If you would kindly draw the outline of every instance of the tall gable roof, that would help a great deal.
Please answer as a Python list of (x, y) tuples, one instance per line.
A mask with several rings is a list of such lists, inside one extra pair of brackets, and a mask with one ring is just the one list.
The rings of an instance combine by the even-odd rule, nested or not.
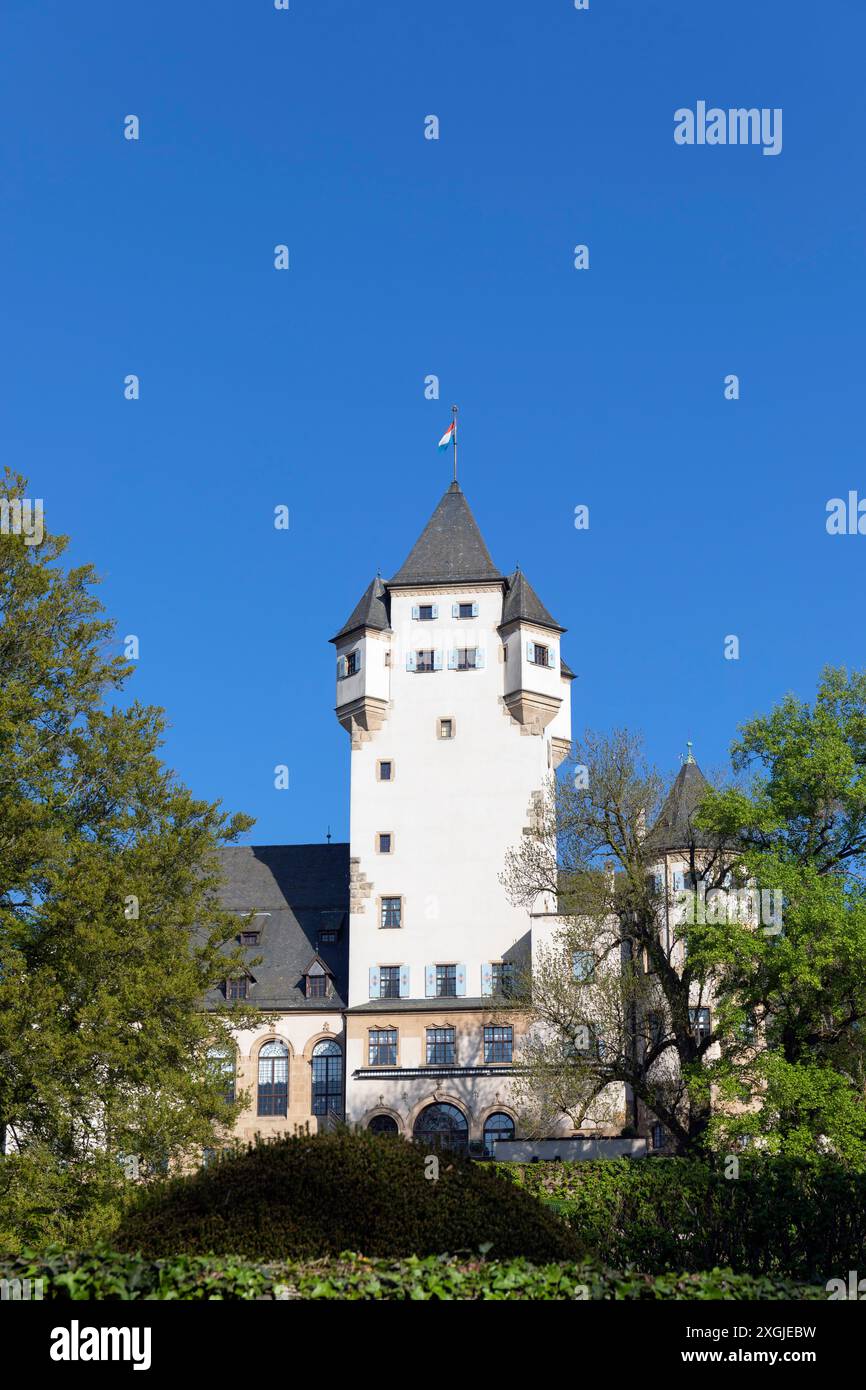
[(476, 582), (504, 579), (493, 562), (459, 485), (455, 480), (447, 490), (405, 562), (390, 581), (389, 585), (444, 584), (455, 582)]
[(371, 628), (384, 631), (390, 628), (387, 591), (380, 577), (376, 576), (370, 583), (347, 621), (331, 641), (336, 642), (342, 637), (358, 629)]
[(532, 587), (521, 571), (517, 570), (507, 579), (508, 586), (503, 606), (502, 625), (515, 620), (523, 620), (561, 632), (566, 630), (559, 625), (539, 599)]
[(710, 786), (694, 760), (687, 760), (681, 767), (656, 820), (644, 841), (645, 847), (661, 850), (685, 849), (693, 842), (699, 844), (699, 833), (693, 827), (692, 822), (694, 814)]
[[(264, 1009), (301, 1009), (321, 1012), (345, 1007), (348, 997), (349, 844), (321, 844), (223, 847), (219, 853), (223, 877), (221, 906), (239, 914), (254, 911), (261, 913), (250, 925), (261, 934), (258, 943), (243, 949), (248, 961), (260, 961), (248, 969), (253, 982), (248, 1002)], [(333, 980), (334, 993), (329, 999), (305, 997), (304, 976), (313, 959), (319, 959)], [(321, 938), (325, 931), (337, 934), (336, 942)], [(219, 996), (212, 993), (210, 1003), (219, 1002)], [(246, 929), (239, 916), (238, 931)]]

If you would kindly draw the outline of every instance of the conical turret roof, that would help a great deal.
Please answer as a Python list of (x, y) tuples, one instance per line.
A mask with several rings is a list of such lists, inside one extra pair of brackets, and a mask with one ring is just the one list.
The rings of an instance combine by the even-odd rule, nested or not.
[(457, 582), (478, 582), (504, 579), (493, 562), (463, 493), (455, 480), (449, 487), (404, 563), (389, 582), (390, 586), (403, 585), (446, 584)]
[(710, 787), (696, 762), (691, 758), (682, 765), (654, 824), (644, 840), (644, 847), (661, 850), (674, 850), (686, 848), (692, 843), (700, 844), (700, 832), (695, 830), (692, 823), (694, 814)]

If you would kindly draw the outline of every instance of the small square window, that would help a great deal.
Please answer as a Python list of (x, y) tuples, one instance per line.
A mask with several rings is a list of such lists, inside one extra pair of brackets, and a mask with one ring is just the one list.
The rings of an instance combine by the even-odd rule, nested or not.
[(379, 781), (390, 782), (394, 780), (394, 763), (390, 760), (379, 760), (377, 763), (377, 777)]
[(549, 666), (549, 647), (536, 643), (532, 647), (531, 661), (536, 665), (545, 666)]
[(319, 944), (333, 944), (337, 942), (338, 936), (338, 930), (331, 928), (320, 930), (318, 937)]
[(377, 851), (381, 854), (391, 854), (393, 847), (393, 835), (389, 832), (379, 832), (377, 835)]
[(471, 603), (460, 603), (458, 606), (458, 611), (457, 616), (461, 619), (470, 619), (475, 615), (474, 611), (475, 605)]
[(438, 737), (443, 740), (448, 740), (453, 739), (455, 732), (455, 724), (452, 717), (438, 719)]
[(419, 620), (426, 621), (431, 621), (434, 617), (434, 610), (432, 605), (420, 605), (418, 611)]
[(380, 928), (400, 928), (402, 924), (402, 897), (381, 897)]
[(240, 944), (248, 946), (258, 945), (260, 938), (260, 933), (257, 931), (244, 931), (239, 934), (239, 940)]
[(416, 672), (433, 672), (435, 668), (435, 654), (433, 650), (423, 649), (425, 650), (417, 650), (415, 654), (415, 668)]

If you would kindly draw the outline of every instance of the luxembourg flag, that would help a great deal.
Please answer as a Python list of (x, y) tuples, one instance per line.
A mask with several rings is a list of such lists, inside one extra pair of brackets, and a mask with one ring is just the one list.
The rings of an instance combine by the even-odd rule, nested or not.
[(452, 423), (440, 440), (438, 446), (439, 450), (445, 450), (452, 442), (454, 438), (456, 429), (456, 422), (452, 420)]

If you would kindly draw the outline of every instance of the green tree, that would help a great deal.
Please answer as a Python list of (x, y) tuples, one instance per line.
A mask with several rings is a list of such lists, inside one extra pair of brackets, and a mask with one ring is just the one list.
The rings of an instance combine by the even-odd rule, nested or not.
[[(37, 545), (8, 529), (0, 538), (0, 1131), (7, 1153), (0, 1163), (0, 1243), (95, 1231), (124, 1192), (124, 1158), (133, 1158), (145, 1178), (189, 1157), (232, 1120), (237, 1107), (226, 1099), (225, 1077), (211, 1054), (227, 1041), (227, 1023), (244, 1024), (249, 1014), (227, 1007), (203, 1011), (203, 995), (240, 966), (235, 946), (238, 920), (218, 907), (218, 849), (252, 824), (194, 797), (159, 760), (165, 723), (161, 710), (134, 703), (115, 705), (134, 667), (112, 651), (115, 635), (93, 591), (96, 579), (91, 566), (68, 568), (61, 563), (67, 539), (48, 535)], [(1, 492), (9, 500), (25, 497), (25, 480), (7, 473)]]

